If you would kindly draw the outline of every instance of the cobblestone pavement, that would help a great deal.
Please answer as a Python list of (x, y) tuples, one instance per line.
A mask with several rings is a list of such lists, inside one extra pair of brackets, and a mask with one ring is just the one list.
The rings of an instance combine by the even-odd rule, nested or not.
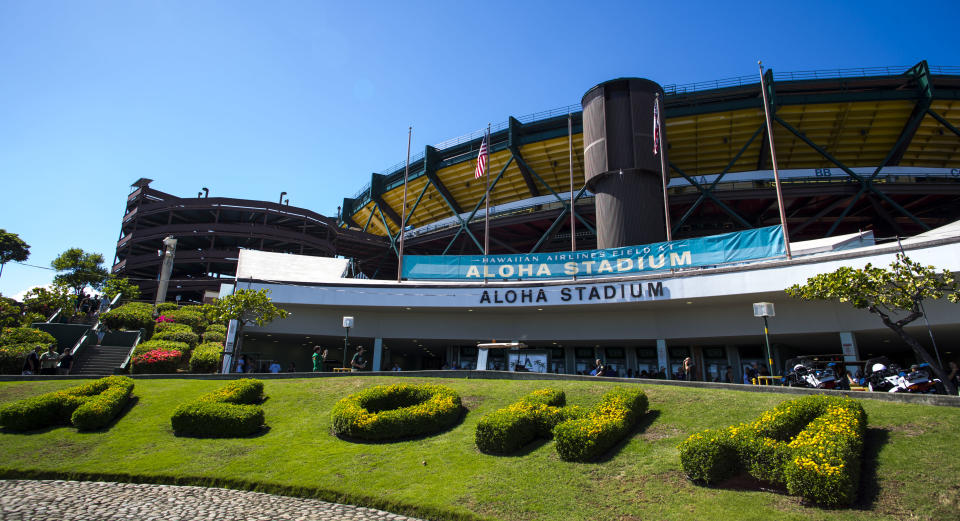
[(255, 521), (293, 520), (354, 521), (420, 521), (415, 519), (378, 510), (326, 502), (318, 500), (296, 498), (252, 492), (200, 487), (94, 482), (56, 481), (0, 480), (0, 520), (20, 521), (63, 520), (104, 521), (108, 520), (165, 521), (205, 520), (228, 521), (232, 520)]

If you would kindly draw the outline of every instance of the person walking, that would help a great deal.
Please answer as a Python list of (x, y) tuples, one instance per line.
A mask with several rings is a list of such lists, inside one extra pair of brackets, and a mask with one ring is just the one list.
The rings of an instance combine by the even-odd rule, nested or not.
[(314, 351), (312, 355), (312, 364), (313, 362), (312, 371), (315, 372), (322, 372), (324, 369), (324, 363), (327, 357), (328, 352), (326, 349), (322, 349), (321, 346), (315, 346)]
[(74, 360), (73, 356), (70, 349), (65, 349), (63, 353), (59, 358), (59, 374), (64, 375), (70, 374)]

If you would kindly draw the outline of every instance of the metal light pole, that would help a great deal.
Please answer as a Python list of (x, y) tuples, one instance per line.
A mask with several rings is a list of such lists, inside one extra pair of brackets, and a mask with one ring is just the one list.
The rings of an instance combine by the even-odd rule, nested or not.
[(351, 316), (343, 316), (343, 326), (346, 331), (344, 343), (343, 368), (347, 368), (346, 362), (347, 352), (349, 344), (349, 331), (351, 327), (353, 327), (354, 322), (354, 318)]
[(761, 302), (757, 303), (753, 303), (753, 311), (755, 317), (762, 317), (764, 322), (764, 333), (767, 357), (771, 376), (775, 376), (775, 370), (772, 358), (769, 337), (769, 330), (767, 317), (775, 316), (774, 304), (769, 302)]

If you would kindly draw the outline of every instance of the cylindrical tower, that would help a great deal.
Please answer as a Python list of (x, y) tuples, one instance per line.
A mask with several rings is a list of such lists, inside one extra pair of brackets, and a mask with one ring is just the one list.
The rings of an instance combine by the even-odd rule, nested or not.
[[(663, 91), (659, 84), (649, 80), (636, 78), (624, 78), (604, 82), (591, 89), (582, 97), (585, 174), (588, 189), (595, 194), (596, 222), (599, 249), (612, 248), (662, 241), (666, 239), (662, 193), (663, 189), (660, 156), (653, 154), (653, 110), (656, 93), (660, 93), (661, 101), (659, 110), (663, 110)], [(660, 153), (666, 153), (664, 133), (662, 127)]]

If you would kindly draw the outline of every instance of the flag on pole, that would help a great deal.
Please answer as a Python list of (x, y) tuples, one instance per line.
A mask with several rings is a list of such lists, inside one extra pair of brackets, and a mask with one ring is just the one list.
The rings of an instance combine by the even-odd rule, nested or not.
[(485, 175), (487, 167), (487, 139), (486, 134), (483, 140), (479, 151), (475, 173), (475, 178), (479, 178)]
[(656, 96), (653, 112), (653, 153), (657, 155), (660, 147), (661, 133), (660, 119), (659, 100), (659, 96)]

